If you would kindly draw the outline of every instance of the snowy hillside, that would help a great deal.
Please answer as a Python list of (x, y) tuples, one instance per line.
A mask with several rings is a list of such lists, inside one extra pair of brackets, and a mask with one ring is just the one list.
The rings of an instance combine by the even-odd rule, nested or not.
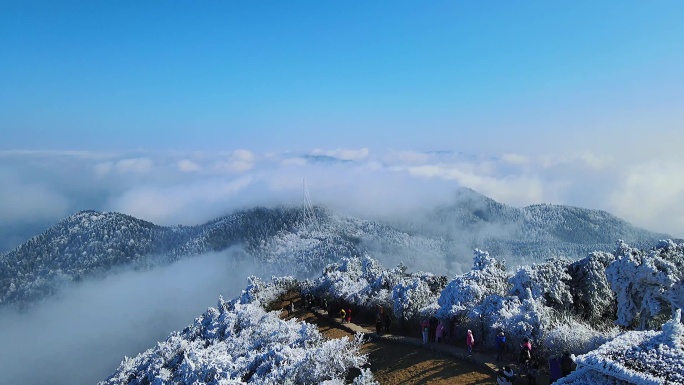
[[(292, 281), (282, 280), (266, 285), (254, 279), (241, 298), (228, 302), (220, 299), (217, 308), (210, 308), (191, 325), (180, 332), (175, 332), (163, 342), (133, 358), (125, 358), (118, 369), (100, 385), (161, 384), (196, 384), (201, 383), (224, 384), (345, 384), (351, 368), (361, 368), (366, 362), (366, 356), (360, 353), (361, 338), (325, 340), (314, 325), (295, 320), (287, 321), (280, 319), (277, 311), (271, 312), (264, 311), (263, 304), (273, 300), (291, 285)], [(352, 384), (376, 384), (368, 370), (363, 370), (352, 380)]]
[[(119, 367), (102, 385), (167, 383), (174, 384), (207, 383), (342, 383), (350, 368), (363, 366), (366, 360), (359, 352), (359, 340), (324, 340), (314, 326), (279, 319), (278, 313), (264, 311), (282, 292), (300, 290), (335, 303), (353, 306), (356, 315), (374, 313), (379, 305), (388, 310), (400, 325), (417, 325), (422, 318), (435, 317), (450, 327), (449, 337), (461, 341), (466, 329), (472, 329), (479, 347), (494, 350), (494, 336), (498, 330), (506, 332), (510, 346), (518, 346), (524, 337), (532, 340), (534, 356), (544, 361), (566, 350), (577, 355), (578, 370), (558, 383), (579, 385), (600, 384), (684, 384), (684, 327), (681, 322), (681, 299), (684, 292), (684, 243), (669, 240), (659, 242), (649, 250), (636, 249), (620, 241), (612, 253), (594, 252), (579, 260), (553, 259), (541, 264), (524, 265), (509, 271), (504, 262), (476, 249), (471, 270), (452, 279), (423, 272), (408, 272), (405, 266), (387, 269), (370, 256), (345, 258), (327, 266), (318, 278), (301, 282), (291, 277), (275, 278), (270, 285), (252, 277), (249, 285), (239, 298), (210, 309), (182, 332), (175, 332), (163, 342), (132, 359), (126, 358)], [(630, 319), (646, 318), (652, 321), (641, 324), (663, 331), (625, 331), (613, 325), (626, 317)], [(620, 298), (625, 287), (634, 288), (647, 296), (632, 296), (630, 304)], [(366, 370), (354, 379), (354, 383), (373, 383), (372, 374)], [(633, 265), (637, 272), (616, 273), (625, 263)], [(623, 325), (627, 330), (639, 328), (640, 323), (633, 322)]]
[(485, 249), (515, 265), (561, 255), (575, 260), (594, 250), (611, 250), (616, 239), (623, 239), (633, 245), (651, 244), (667, 236), (640, 230), (604, 212), (561, 206), (541, 205), (519, 209), (500, 204), (471, 190), (463, 189), (458, 192), (455, 204), (432, 211), (425, 217), (418, 217), (398, 225), (340, 215), (319, 207), (315, 208), (316, 221), (306, 220), (301, 207), (254, 208), (233, 213), (202, 225), (163, 227), (122, 214), (84, 211), (69, 217), (13, 250), (0, 255), (0, 304), (26, 304), (57, 292), (62, 285), (92, 277), (101, 276), (114, 269), (125, 267), (143, 268), (209, 252), (224, 252), (230, 257), (263, 263), (263, 270), (305, 277), (319, 273), (324, 266), (341, 258), (371, 254), (387, 265), (403, 263), (412, 269), (445, 274), (461, 273), (469, 263), (472, 250), (476, 248)]
[(599, 250), (606, 251), (611, 250), (616, 239), (622, 239), (637, 247), (645, 247), (660, 239), (673, 238), (669, 235), (654, 233), (635, 227), (623, 220), (603, 211), (560, 205), (543, 204), (517, 208), (500, 203), (467, 188), (462, 188), (457, 191), (454, 204), (441, 207), (428, 214), (425, 223), (418, 231), (444, 237), (467, 245), (469, 250), (477, 248), (484, 249), (498, 256), (516, 260), (521, 257), (528, 261), (541, 260), (556, 256), (563, 256), (575, 259), (590, 252)]

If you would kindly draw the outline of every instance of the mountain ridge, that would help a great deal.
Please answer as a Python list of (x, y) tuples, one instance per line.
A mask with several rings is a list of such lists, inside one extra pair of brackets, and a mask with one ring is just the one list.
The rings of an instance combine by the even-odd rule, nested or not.
[(617, 239), (623, 239), (635, 245), (650, 244), (670, 236), (639, 229), (607, 212), (561, 205), (540, 204), (517, 208), (503, 204), (469, 189), (462, 189), (456, 192), (453, 205), (438, 207), (408, 224), (382, 222), (341, 215), (322, 207), (315, 207), (316, 222), (308, 222), (302, 206), (255, 207), (246, 209), (194, 226), (161, 226), (121, 213), (84, 210), (68, 217), (14, 249), (0, 255), (0, 306), (9, 303), (29, 303), (54, 293), (61, 285), (103, 275), (120, 267), (144, 268), (210, 252), (227, 252), (236, 246), (230, 257), (254, 260), (279, 271), (301, 276), (318, 272), (328, 263), (347, 257), (374, 254), (389, 264), (405, 263), (412, 269), (457, 273), (459, 264), (469, 263), (474, 248), (484, 249), (515, 262), (529, 262), (560, 255), (576, 259), (596, 250), (612, 250)]

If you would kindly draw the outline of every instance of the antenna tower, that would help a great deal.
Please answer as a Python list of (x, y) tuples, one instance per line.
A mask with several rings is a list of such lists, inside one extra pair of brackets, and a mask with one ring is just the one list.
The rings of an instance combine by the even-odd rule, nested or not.
[(306, 184), (306, 180), (304, 178), (303, 183), (304, 210), (304, 218), (305, 226), (310, 230), (318, 230), (318, 223), (314, 207), (311, 200)]

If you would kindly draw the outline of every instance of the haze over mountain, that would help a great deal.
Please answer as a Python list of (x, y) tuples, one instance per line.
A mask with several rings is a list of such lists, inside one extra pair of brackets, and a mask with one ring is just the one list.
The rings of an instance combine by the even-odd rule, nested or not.
[(449, 275), (467, 270), (473, 248), (485, 249), (515, 265), (556, 256), (563, 256), (576, 259), (596, 250), (611, 250), (619, 238), (637, 246), (647, 245), (670, 236), (639, 229), (606, 212), (559, 205), (539, 205), (517, 208), (502, 204), (469, 189), (459, 189), (452, 205), (439, 207), (401, 222), (385, 223), (338, 214), (326, 208), (315, 208), (315, 220), (306, 215), (303, 207), (257, 208), (242, 210), (198, 226), (160, 226), (124, 214), (109, 212), (82, 211), (65, 219), (15, 249), (0, 255), (0, 303), (26, 304), (56, 292), (62, 285), (88, 278), (101, 277), (116, 269), (131, 268), (142, 269), (210, 252), (226, 252), (226, 258), (258, 264), (265, 273), (271, 271), (303, 277), (318, 273), (325, 265), (345, 257), (372, 254), (390, 266), (405, 263), (409, 268)]

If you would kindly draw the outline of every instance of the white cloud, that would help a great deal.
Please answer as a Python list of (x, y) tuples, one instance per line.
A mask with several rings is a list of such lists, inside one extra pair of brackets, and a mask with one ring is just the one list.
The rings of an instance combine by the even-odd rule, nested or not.
[(298, 157), (294, 157), (296, 158), (287, 158), (280, 161), (280, 165), (285, 167), (296, 166), (303, 166), (307, 164), (307, 163), (306, 159)]
[(253, 177), (245, 176), (229, 181), (214, 179), (209, 179), (163, 187), (150, 185), (131, 188), (121, 195), (112, 199), (108, 210), (121, 212), (159, 224), (178, 224), (199, 223), (224, 214), (225, 208), (230, 206), (230, 202), (235, 200), (239, 192), (249, 186)]
[(302, 179), (306, 180), (315, 203), (332, 205), (335, 209), (361, 216), (386, 216), (404, 210), (432, 207), (444, 201), (460, 186), (469, 187), (503, 203), (519, 206), (538, 203), (558, 203), (606, 210), (646, 228), (671, 233), (677, 236), (684, 234), (684, 209), (679, 171), (684, 168), (684, 161), (666, 152), (667, 158), (654, 157), (648, 162), (643, 162), (644, 156), (613, 158), (602, 153), (578, 152), (573, 153), (525, 155), (513, 151), (497, 156), (444, 151), (426, 153), (408, 150), (371, 153), (365, 148), (359, 150), (317, 151), (322, 154), (354, 159), (354, 163), (322, 164), (308, 162), (297, 153), (254, 154), (246, 149), (217, 154), (208, 152), (99, 154), (0, 154), (0, 167), (13, 172), (0, 174), (0, 222), (17, 224), (34, 223), (41, 219), (55, 222), (67, 215), (81, 209), (112, 210), (119, 211), (161, 224), (191, 224), (205, 221), (249, 205), (302, 202)]
[(120, 174), (145, 174), (150, 172), (154, 166), (154, 162), (149, 158), (145, 157), (139, 158), (128, 158), (116, 160), (110, 160), (97, 163), (94, 166), (95, 174), (99, 177), (103, 177), (107, 176), (113, 172)]
[(12, 313), (6, 310), (0, 311), (0, 371), (4, 384), (35, 384), (78, 385), (92, 384), (105, 379), (113, 372), (125, 356), (134, 356), (164, 339), (173, 331), (183, 329), (210, 306), (215, 306), (220, 295), (230, 298), (239, 294), (249, 274), (260, 274), (256, 267), (237, 264), (226, 252), (183, 260), (171, 265), (143, 271), (131, 271), (110, 275), (100, 280), (86, 281), (62, 292), (60, 296), (51, 298), (22, 313)]
[(624, 171), (620, 182), (609, 196), (607, 203), (610, 211), (638, 225), (655, 230), (674, 233), (674, 237), (684, 237), (684, 179), (681, 174), (684, 169), (684, 161), (663, 160), (639, 164)]
[(524, 155), (512, 153), (506, 153), (508, 154), (503, 154), (501, 158), (503, 161), (512, 165), (521, 166), (525, 166), (530, 165), (531, 161), (529, 157)]
[(192, 172), (201, 170), (202, 167), (199, 164), (188, 159), (182, 159), (177, 162), (178, 169), (183, 172)]
[[(24, 221), (34, 222), (67, 215), (68, 201), (63, 195), (56, 191), (49, 185), (36, 180), (25, 181), (14, 172), (0, 167), (0, 223), (5, 224), (13, 224), (20, 223)], [(27, 179), (31, 179), (29, 175)]]
[(366, 159), (369, 155), (369, 148), (362, 148), (357, 150), (351, 149), (344, 149), (328, 150), (316, 149), (312, 151), (312, 154), (317, 155), (325, 155), (345, 160), (360, 161)]
[(407, 151), (391, 151), (384, 155), (382, 159), (385, 163), (395, 165), (418, 165), (427, 163), (432, 158), (429, 154), (422, 152), (406, 150)]
[[(456, 181), (461, 186), (470, 188), (501, 202), (517, 206), (523, 206), (536, 203), (557, 201), (557, 197), (554, 190), (537, 178), (526, 174), (501, 176), (501, 177), (492, 176), (492, 165), (488, 162), (480, 165), (446, 165), (439, 164), (410, 167), (406, 170), (412, 175), (422, 177), (439, 178)], [(487, 172), (474, 172), (485, 170)]]
[(117, 172), (122, 174), (129, 173), (145, 174), (152, 170), (154, 164), (152, 160), (148, 158), (131, 158), (127, 159), (121, 159), (115, 163), (114, 167)]
[(247, 171), (253, 168), (255, 163), (255, 157), (253, 153), (247, 150), (240, 149), (232, 152), (226, 158), (216, 161), (213, 165), (213, 169), (220, 172), (226, 171), (235, 173), (239, 173)]
[(95, 174), (99, 177), (104, 177), (106, 176), (113, 170), (114, 166), (114, 162), (110, 161), (105, 162), (97, 163), (94, 168), (95, 170)]

